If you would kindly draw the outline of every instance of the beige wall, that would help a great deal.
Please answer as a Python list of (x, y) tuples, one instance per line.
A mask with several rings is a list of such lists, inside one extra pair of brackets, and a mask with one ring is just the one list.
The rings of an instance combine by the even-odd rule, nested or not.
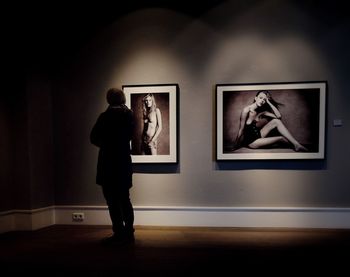
[[(343, 16), (338, 18), (336, 6), (328, 10), (326, 5), (313, 9), (292, 1), (244, 1), (240, 4), (236, 1), (225, 1), (198, 16), (176, 10), (155, 8), (141, 9), (125, 14), (98, 32), (64, 61), (54, 58), (48, 62), (51, 68), (59, 68), (48, 75), (44, 66), (38, 74), (29, 74), (24, 93), (18, 95), (20, 111), (15, 112), (13, 124), (10, 117), (13, 113), (5, 109), (5, 115), (1, 114), (1, 132), (10, 131), (14, 138), (2, 137), (0, 141), (5, 154), (1, 156), (1, 178), (5, 183), (0, 185), (1, 210), (20, 208), (28, 209), (53, 205), (105, 205), (100, 188), (94, 183), (97, 151), (89, 142), (89, 133), (98, 115), (106, 108), (105, 92), (109, 87), (127, 85), (177, 83), (180, 89), (179, 118), (179, 165), (135, 165), (134, 186), (132, 193), (133, 204), (141, 206), (179, 206), (234, 207), (238, 206), (313, 207), (346, 207), (350, 205), (350, 189), (346, 182), (348, 169), (346, 160), (349, 155), (349, 109), (348, 76), (349, 20)], [(217, 163), (214, 156), (215, 142), (215, 85), (222, 83), (244, 83), (312, 81), (327, 80), (329, 87), (327, 98), (326, 157), (325, 161), (254, 161)], [(336, 128), (332, 126), (333, 119), (342, 119), (345, 125)], [(9, 201), (9, 191), (13, 191), (14, 199)], [(9, 153), (12, 146), (16, 149), (13, 155)], [(61, 44), (69, 48), (69, 40)], [(46, 55), (56, 56), (48, 50)], [(12, 158), (12, 166), (7, 165)]]
[[(318, 14), (310, 14), (291, 1), (260, 1), (237, 8), (234, 1), (227, 1), (197, 18), (175, 11), (155, 8), (136, 11), (122, 17), (96, 36), (80, 53), (60, 81), (54, 93), (56, 165), (56, 204), (105, 204), (100, 190), (94, 183), (97, 149), (90, 144), (88, 138), (90, 130), (98, 114), (106, 108), (104, 97), (108, 87), (122, 85), (178, 83), (180, 88), (179, 133), (180, 158), (178, 166), (152, 165), (136, 166), (132, 199), (135, 205), (206, 206), (348, 206), (350, 202), (350, 188), (345, 185), (347, 167), (344, 162), (349, 153), (349, 148), (345, 147), (349, 132), (347, 124), (340, 128), (332, 128), (332, 119), (339, 118), (346, 122), (349, 116), (345, 106), (349, 99), (342, 58), (348, 51), (343, 45), (345, 41), (348, 45), (348, 22), (338, 22), (335, 17), (327, 22)], [(327, 158), (323, 161), (272, 161), (216, 163), (214, 155), (214, 97), (215, 83), (238, 83), (312, 81), (327, 80), (329, 84), (327, 128)]]
[(33, 209), (50, 206), (54, 204), (54, 189), (53, 176), (54, 164), (53, 160), (52, 115), (51, 93), (50, 86), (47, 75), (33, 72), (24, 77), (19, 75), (12, 81), (10, 89), (2, 91), (1, 116), (0, 124), (1, 136), (0, 143), (1, 151), (0, 166), (1, 170), (0, 195), (0, 212), (18, 209)]
[(12, 205), (12, 195), (11, 191), (12, 175), (12, 154), (13, 148), (11, 127), (12, 121), (11, 115), (12, 105), (12, 100), (10, 96), (4, 94), (0, 94), (0, 128), (1, 132), (0, 141), (0, 201), (0, 211), (5, 210), (11, 209)]

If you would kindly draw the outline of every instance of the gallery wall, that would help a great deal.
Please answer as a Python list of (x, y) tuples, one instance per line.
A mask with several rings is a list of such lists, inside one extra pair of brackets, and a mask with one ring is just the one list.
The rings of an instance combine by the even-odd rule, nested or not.
[[(12, 164), (11, 151), (13, 151), (12, 137), (11, 130), (11, 118), (12, 102), (10, 97), (0, 93), (0, 128), (1, 132), (0, 141), (0, 185), (0, 200), (0, 211), (5, 210), (11, 209), (12, 205), (12, 201), (11, 197), (12, 195), (11, 190)], [(2, 196), (7, 195), (6, 198)]]
[[(323, 207), (350, 206), (350, 189), (346, 183), (348, 167), (344, 162), (350, 153), (346, 143), (349, 137), (347, 104), (349, 100), (348, 88), (346, 80), (346, 62), (349, 26), (349, 21), (332, 14), (326, 17), (327, 10), (308, 9), (292, 1), (251, 1), (245, 5), (237, 5), (237, 1), (226, 1), (196, 17), (172, 9), (152, 8), (136, 10), (119, 18), (93, 37), (58, 77), (53, 88), (55, 154), (55, 187), (56, 205), (105, 205), (99, 186), (95, 185), (95, 169), (98, 150), (89, 143), (89, 133), (99, 113), (106, 109), (105, 92), (109, 87), (126, 85), (178, 83), (180, 88), (179, 121), (179, 165), (160, 165), (148, 164), (135, 166), (134, 186), (131, 192), (133, 203), (137, 206), (205, 206), (209, 207), (260, 206)], [(314, 81), (324, 80), (328, 82), (326, 136), (326, 160), (285, 161), (236, 161), (221, 163), (215, 162), (215, 84), (226, 83), (293, 82)], [(344, 126), (332, 127), (333, 119), (342, 119)]]
[[(350, 97), (348, 92), (349, 20), (337, 3), (327, 5), (324, 0), (318, 4), (301, 1), (233, 1), (222, 1), (197, 13), (189, 12), (184, 4), (180, 9), (165, 8), (157, 5), (129, 10), (83, 37), (83, 21), (76, 19), (82, 24), (68, 27), (73, 30), (67, 37), (60, 28), (61, 20), (39, 32), (33, 27), (44, 26), (42, 19), (32, 24), (27, 20), (11, 32), (18, 35), (22, 29), (29, 33), (17, 39), (28, 43), (18, 43), (11, 53), (20, 61), (15, 64), (26, 77), (15, 75), (10, 84), (11, 94), (1, 93), (0, 138), (1, 155), (0, 160), (0, 211), (19, 209), (32, 209), (54, 205), (76, 205), (99, 206), (105, 204), (100, 188), (94, 183), (98, 149), (89, 143), (89, 133), (99, 114), (106, 109), (105, 94), (109, 87), (126, 85), (175, 83), (179, 85), (179, 163), (175, 165), (153, 164), (135, 165), (134, 184), (131, 195), (134, 206), (229, 207), (350, 207), (350, 189), (346, 182), (348, 169), (346, 159), (349, 155), (349, 111), (347, 107)], [(233, 83), (301, 82), (327, 80), (326, 160), (245, 161), (215, 162), (215, 84)], [(332, 126), (335, 119), (342, 119), (342, 127)], [(72, 37), (80, 37), (80, 44), (71, 44)]]
[(17, 78), (5, 80), (5, 88), (1, 94), (1, 101), (0, 131), (1, 129), (0, 148), (1, 152), (0, 159), (0, 211), (27, 210), (50, 206), (54, 205), (54, 193), (53, 172), (54, 168), (53, 155), (52, 104), (51, 98), (50, 83), (48, 76), (31, 69), (25, 77), (18, 74)]

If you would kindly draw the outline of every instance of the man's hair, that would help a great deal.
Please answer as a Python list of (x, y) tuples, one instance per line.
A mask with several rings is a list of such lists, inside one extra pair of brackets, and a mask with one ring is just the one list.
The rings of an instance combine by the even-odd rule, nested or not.
[(107, 95), (106, 96), (108, 104), (113, 106), (116, 105), (121, 105), (126, 103), (126, 100), (124, 92), (121, 89), (117, 88), (111, 88), (107, 91)]

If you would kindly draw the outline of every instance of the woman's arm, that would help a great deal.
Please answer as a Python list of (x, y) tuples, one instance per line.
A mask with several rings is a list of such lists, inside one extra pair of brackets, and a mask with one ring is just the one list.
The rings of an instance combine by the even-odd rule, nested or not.
[(266, 102), (270, 107), (272, 109), (273, 113), (269, 112), (265, 112), (264, 115), (267, 116), (274, 118), (280, 119), (281, 118), (281, 114), (277, 108), (277, 107), (272, 104), (268, 98), (267, 97)]
[(161, 113), (159, 109), (160, 108), (156, 108), (156, 114), (157, 124), (157, 128), (155, 133), (151, 140), (151, 142), (152, 142), (156, 141), (158, 137), (162, 130), (162, 118)]
[(249, 111), (249, 106), (247, 109), (247, 107), (243, 109), (241, 113), (240, 120), (239, 128), (237, 136), (235, 142), (234, 148), (237, 149), (240, 147), (242, 137), (243, 133), (244, 125), (245, 127), (245, 122), (246, 122)]

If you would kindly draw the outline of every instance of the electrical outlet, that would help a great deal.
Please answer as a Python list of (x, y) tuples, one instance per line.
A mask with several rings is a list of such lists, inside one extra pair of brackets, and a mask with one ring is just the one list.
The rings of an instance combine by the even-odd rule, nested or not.
[(84, 213), (73, 213), (72, 216), (72, 220), (76, 222), (80, 222), (84, 221)]

